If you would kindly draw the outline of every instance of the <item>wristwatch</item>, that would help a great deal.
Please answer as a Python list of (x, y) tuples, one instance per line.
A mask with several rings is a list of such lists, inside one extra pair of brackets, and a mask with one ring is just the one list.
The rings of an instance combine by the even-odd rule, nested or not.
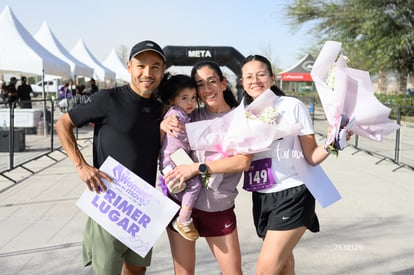
[(208, 168), (206, 164), (204, 163), (200, 163), (198, 169), (201, 175), (206, 175), (208, 172)]

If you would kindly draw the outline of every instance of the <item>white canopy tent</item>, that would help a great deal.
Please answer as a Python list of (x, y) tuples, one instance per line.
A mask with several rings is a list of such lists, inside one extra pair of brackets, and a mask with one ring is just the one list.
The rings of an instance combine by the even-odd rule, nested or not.
[(112, 49), (112, 50), (108, 56), (102, 63), (105, 66), (116, 73), (116, 78), (117, 80), (121, 80), (126, 82), (130, 82), (131, 78), (131, 77), (125, 65), (120, 59), (116, 53), (115, 49)]
[(70, 72), (70, 67), (68, 64), (51, 53), (40, 44), (33, 37), (19, 21), (11, 10), (9, 6), (6, 6), (0, 15), (0, 37), (2, 37), (2, 41), (0, 44), (0, 72), (3, 74), (20, 74), (22, 73), (34, 75), (42, 75), (47, 74), (70, 78), (71, 73)]
[[(21, 74), (42, 75), (43, 80), (46, 74), (70, 78), (71, 74), (69, 64), (52, 54), (33, 38), (33, 37), (19, 21), (11, 10), (9, 6), (6, 6), (0, 15), (0, 36), (4, 39), (0, 45), (0, 73), (3, 74), (7, 73), (12, 74)], [(46, 114), (46, 102), (43, 101), (43, 114)], [(46, 115), (43, 115), (43, 122), (46, 126)], [(44, 135), (47, 136), (47, 127), (44, 127)], [(44, 84), (43, 86), (43, 99), (45, 98)], [(10, 121), (10, 128), (12, 124)]]
[(70, 65), (72, 77), (74, 79), (79, 76), (89, 77), (89, 78), (93, 77), (93, 73), (94, 69), (85, 64), (78, 60), (69, 53), (58, 40), (50, 29), (46, 21), (44, 21), (42, 25), (38, 31), (34, 36), (34, 37), (41, 45), (47, 49), (52, 53), (66, 62)]
[(115, 80), (116, 76), (114, 72), (107, 68), (103, 65), (94, 57), (86, 46), (82, 39), (80, 39), (73, 48), (70, 53), (76, 58), (94, 69), (94, 78), (99, 81), (114, 80)]

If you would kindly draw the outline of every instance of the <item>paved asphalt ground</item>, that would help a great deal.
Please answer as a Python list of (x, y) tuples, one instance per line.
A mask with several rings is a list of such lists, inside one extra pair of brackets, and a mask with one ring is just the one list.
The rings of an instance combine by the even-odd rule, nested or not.
[[(315, 234), (307, 232), (295, 250), (296, 274), (414, 274), (414, 171), (404, 167), (394, 170), (397, 166), (389, 161), (380, 161), (375, 156), (347, 147), (338, 158), (332, 156), (325, 161), (322, 166), (343, 196), (342, 200), (326, 208), (316, 207), (321, 226), (321, 232)], [(4, 178), (0, 178), (0, 274), (10, 275), (23, 274), (95, 274), (90, 268), (83, 268), (81, 262), (81, 251), (82, 233), (86, 215), (74, 205), (86, 186), (79, 179), (69, 159), (58, 150), (51, 155), (59, 162), (54, 162), (44, 156), (27, 166), (38, 172), (15, 184)], [(250, 194), (241, 189), (236, 204), (244, 274), (254, 274), (256, 260), (260, 249), (261, 241), (257, 238), (252, 223)], [(173, 274), (172, 264), (167, 237), (164, 233), (154, 247), (152, 265), (146, 274)], [(203, 239), (197, 240), (197, 261), (196, 274), (221, 274)], [(91, 160), (91, 145), (89, 139), (81, 139), (82, 151)], [(27, 171), (16, 169), (7, 175), (17, 178), (27, 176)]]

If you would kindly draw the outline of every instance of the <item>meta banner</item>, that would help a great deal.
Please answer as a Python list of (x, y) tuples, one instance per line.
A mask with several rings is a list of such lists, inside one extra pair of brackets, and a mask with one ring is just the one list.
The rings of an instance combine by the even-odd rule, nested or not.
[(187, 52), (187, 56), (190, 58), (212, 58), (212, 54), (210, 50), (198, 49), (194, 49), (190, 50), (190, 48)]
[(86, 189), (76, 203), (77, 206), (100, 225), (117, 239), (123, 243), (140, 256), (145, 257), (151, 248), (155, 243), (179, 208), (177, 204), (168, 198), (159, 191), (109, 156), (99, 169), (112, 177), (113, 181), (109, 182), (103, 179), (108, 191), (97, 194)]

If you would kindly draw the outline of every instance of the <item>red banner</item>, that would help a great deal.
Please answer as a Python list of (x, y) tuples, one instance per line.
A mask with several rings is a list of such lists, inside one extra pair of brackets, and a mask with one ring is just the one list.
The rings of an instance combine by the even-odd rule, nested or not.
[(311, 76), (310, 73), (284, 73), (282, 74), (281, 75), (281, 79), (282, 81), (301, 82), (311, 82), (313, 81)]

